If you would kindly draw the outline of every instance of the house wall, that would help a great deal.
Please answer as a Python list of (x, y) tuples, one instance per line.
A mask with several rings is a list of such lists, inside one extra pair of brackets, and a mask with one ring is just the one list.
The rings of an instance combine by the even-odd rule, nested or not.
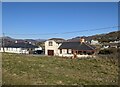
[[(18, 48), (6, 48), (5, 46), (4, 51), (4, 52), (13, 53), (24, 53), (28, 54), (30, 52), (26, 50), (28, 49)], [(3, 52), (3, 48), (1, 46), (0, 51), (1, 52)]]
[(3, 48), (1, 46), (0, 48), (0, 52), (3, 52)]
[(64, 57), (73, 57), (72, 50), (70, 49), (68, 49), (68, 53), (67, 54), (67, 49), (62, 49), (62, 53), (60, 53), (60, 49), (58, 50), (59, 56)]
[[(75, 55), (72, 53), (72, 49), (68, 49), (68, 53), (67, 54), (67, 49), (62, 49), (62, 53), (60, 55), (60, 49), (58, 50), (59, 52), (59, 56), (64, 57), (73, 57)], [(89, 55), (87, 54), (85, 55), (86, 54), (79, 55), (81, 54), (77, 54), (77, 57), (81, 58), (82, 57), (93, 57), (93, 55)]]
[[(49, 40), (45, 42), (45, 55), (48, 55), (48, 50), (54, 50), (54, 55), (59, 55), (58, 47), (62, 44), (59, 44), (57, 43), (53, 40)], [(49, 46), (49, 42), (52, 42), (52, 46)]]
[[(62, 49), (62, 55), (66, 54), (71, 54), (72, 52), (72, 50), (70, 49), (68, 49), (68, 53), (67, 53), (67, 49)], [(60, 49), (58, 49), (58, 53), (61, 54), (60, 51)]]

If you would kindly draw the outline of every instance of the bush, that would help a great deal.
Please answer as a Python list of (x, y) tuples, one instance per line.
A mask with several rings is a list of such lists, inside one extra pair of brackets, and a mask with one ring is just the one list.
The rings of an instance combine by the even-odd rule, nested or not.
[(114, 52), (112, 50), (108, 49), (102, 49), (104, 50), (100, 50), (98, 54), (112, 54)]

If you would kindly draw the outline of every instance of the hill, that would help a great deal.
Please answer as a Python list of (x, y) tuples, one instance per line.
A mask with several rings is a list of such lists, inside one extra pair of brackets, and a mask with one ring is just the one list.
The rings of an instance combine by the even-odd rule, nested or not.
[[(112, 32), (104, 34), (95, 35), (89, 36), (78, 36), (71, 39), (66, 40), (69, 41), (79, 41), (81, 37), (86, 38), (84, 39), (88, 41), (88, 42), (93, 39), (93, 40), (97, 40), (102, 43), (102, 42), (106, 42), (115, 41), (120, 39), (120, 31), (116, 31)], [(6, 36), (7, 37), (3, 37), (1, 38), (0, 36), (0, 40), (1, 39), (3, 38), (5, 43), (10, 42), (16, 42), (14, 41), (23, 42), (29, 42), (34, 43), (43, 42), (47, 40), (45, 39), (16, 39)], [(61, 38), (59, 38), (62, 40), (65, 40)], [(57, 38), (53, 38), (51, 39), (55, 39)]]
[(100, 42), (106, 42), (115, 41), (120, 39), (120, 31), (116, 31), (112, 32), (104, 34), (95, 35), (89, 36), (81, 36), (81, 37), (79, 36), (76, 37), (71, 39), (68, 39), (68, 41), (80, 41), (78, 40), (82, 37), (84, 38), (88, 41), (93, 40), (91, 39), (96, 40), (98, 40)]
[(2, 39), (4, 43), (13, 43), (17, 41), (19, 43), (24, 43), (28, 42), (29, 43), (30, 41), (31, 44), (35, 44), (39, 42), (43, 42), (47, 40), (43, 39), (18, 39), (12, 38), (8, 36), (4, 36), (6, 37), (0, 37), (0, 45), (2, 43)]

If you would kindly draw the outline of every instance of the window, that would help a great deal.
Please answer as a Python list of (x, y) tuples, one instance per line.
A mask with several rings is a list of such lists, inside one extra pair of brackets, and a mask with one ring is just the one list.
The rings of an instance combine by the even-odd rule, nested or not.
[(74, 50), (72, 50), (72, 54), (76, 53), (77, 55), (78, 53), (78, 51)]
[(82, 51), (78, 51), (78, 54), (82, 55), (84, 53)]
[(72, 51), (72, 55), (74, 53), (73, 49)]
[(8, 48), (5, 49), (8, 50)]
[(67, 54), (69, 54), (69, 50), (67, 48)]
[(83, 54), (86, 55), (88, 53), (85, 51), (83, 51)]
[(70, 48), (69, 51), (70, 55), (72, 52), (72, 50)]
[(29, 51), (29, 48), (26, 50)]
[(62, 54), (62, 49), (60, 49), (60, 54)]
[(13, 51), (13, 48), (11, 48), (11, 51)]
[(49, 46), (53, 46), (53, 43), (51, 42), (49, 42)]
[(67, 54), (71, 54), (71, 49), (67, 49)]

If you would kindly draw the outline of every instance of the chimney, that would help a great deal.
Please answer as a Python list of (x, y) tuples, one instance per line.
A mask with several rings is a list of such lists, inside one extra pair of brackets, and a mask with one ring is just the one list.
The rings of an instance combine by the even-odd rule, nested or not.
[(84, 43), (85, 41), (85, 39), (84, 38), (80, 38), (80, 43)]

